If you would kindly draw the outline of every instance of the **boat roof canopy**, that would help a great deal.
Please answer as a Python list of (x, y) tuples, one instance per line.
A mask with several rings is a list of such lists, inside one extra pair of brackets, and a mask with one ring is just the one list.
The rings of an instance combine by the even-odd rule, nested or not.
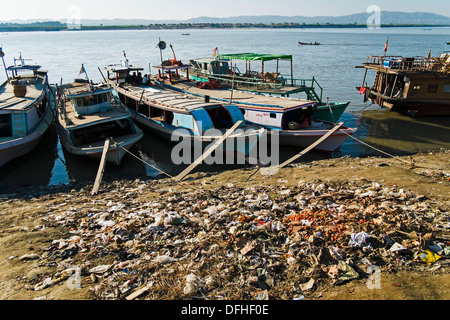
[(71, 99), (76, 98), (101, 94), (107, 93), (113, 91), (113, 88), (109, 85), (102, 84), (98, 85), (94, 85), (91, 89), (91, 86), (87, 83), (80, 82), (76, 82), (63, 86), (67, 93), (66, 96)]
[(145, 69), (143, 68), (138, 66), (123, 64), (116, 64), (112, 65), (109, 65), (104, 68), (107, 70), (116, 73), (126, 73), (134, 71), (141, 71)]
[(237, 54), (227, 54), (219, 55), (218, 58), (221, 59), (237, 60), (254, 61), (269, 61), (279, 59), (288, 60), (292, 60), (292, 55), (276, 54), (266, 54), (244, 53), (239, 53)]

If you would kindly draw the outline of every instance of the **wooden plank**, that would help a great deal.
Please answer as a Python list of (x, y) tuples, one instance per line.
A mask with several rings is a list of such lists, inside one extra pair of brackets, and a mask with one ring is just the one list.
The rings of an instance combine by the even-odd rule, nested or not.
[(110, 146), (110, 140), (109, 138), (105, 140), (105, 142), (101, 159), (100, 164), (95, 182), (93, 189), (91, 193), (93, 195), (99, 194), (98, 193), (105, 168), (106, 164), (106, 156)]
[(329, 137), (336, 131), (345, 123), (341, 122), (334, 127), (319, 139), (311, 145), (310, 146), (306, 148), (298, 154), (289, 159), (277, 167), (282, 168), (286, 166), (299, 158), (308, 152), (312, 150), (321, 143)]
[(128, 300), (128, 301), (136, 299), (136, 298), (145, 293), (151, 289), (151, 283), (150, 285), (146, 285), (140, 288), (125, 298)]
[(228, 137), (230, 135), (244, 122), (242, 121), (237, 121), (233, 126), (233, 127), (228, 130), (220, 139), (216, 141), (212, 147), (208, 149), (208, 150), (192, 163), (192, 164), (176, 177), (174, 179), (178, 181), (180, 181), (187, 175), (206, 158), (224, 142)]

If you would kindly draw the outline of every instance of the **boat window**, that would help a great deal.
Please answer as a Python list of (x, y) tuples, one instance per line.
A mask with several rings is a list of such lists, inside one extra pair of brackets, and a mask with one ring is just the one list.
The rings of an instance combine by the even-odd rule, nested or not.
[(450, 93), (450, 83), (445, 83), (447, 84), (444, 84), (443, 88), (443, 92), (446, 93)]
[(429, 83), (427, 90), (428, 93), (436, 93), (438, 89), (439, 85), (440, 84), (434, 83), (430, 84)]
[(150, 113), (149, 117), (154, 118), (157, 120), (164, 121), (164, 111), (161, 109), (154, 107), (150, 107)]
[(230, 113), (223, 107), (216, 107), (214, 108), (210, 108), (206, 109), (216, 129), (221, 129), (225, 128), (228, 129), (232, 127), (233, 125), (233, 120), (231, 117)]
[(270, 113), (270, 118), (276, 119), (277, 117), (276, 113)]
[(0, 117), (0, 137), (11, 137), (12, 135), (11, 116), (10, 114), (1, 114)]
[(145, 104), (142, 103), (139, 105), (138, 112), (139, 113), (147, 117), (150, 117), (150, 106), (149, 106)]
[(300, 128), (300, 127), (304, 128), (308, 127), (311, 123), (313, 111), (312, 107), (307, 109), (297, 109), (286, 112), (283, 119), (283, 129), (291, 129)]
[(74, 138), (77, 145), (81, 146), (103, 141), (107, 138), (112, 137), (118, 137), (134, 133), (129, 120), (125, 119), (121, 119), (123, 120), (114, 121), (97, 125), (91, 127), (74, 130)]
[(165, 112), (165, 122), (169, 123), (167, 124), (172, 124), (172, 123), (174, 119), (174, 117), (173, 112), (169, 111), (165, 111), (164, 114)]
[(414, 84), (413, 90), (417, 90), (417, 91), (421, 89), (421, 85), (419, 84), (415, 85)]
[(108, 101), (108, 99), (107, 94), (97, 94), (99, 95), (84, 96), (86, 97), (77, 98), (76, 101), (78, 107), (89, 106), (103, 103)]

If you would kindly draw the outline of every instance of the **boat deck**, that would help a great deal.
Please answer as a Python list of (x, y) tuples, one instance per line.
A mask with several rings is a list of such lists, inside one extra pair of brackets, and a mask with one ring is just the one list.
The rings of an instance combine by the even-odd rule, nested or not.
[(129, 114), (116, 110), (111, 110), (104, 112), (91, 114), (89, 115), (84, 115), (80, 117), (75, 113), (72, 107), (70, 102), (66, 102), (65, 109), (65, 118), (69, 121), (62, 121), (60, 124), (69, 129), (74, 127), (78, 127), (87, 126), (94, 123), (100, 123), (110, 121), (114, 119), (120, 119), (124, 118), (129, 117)]
[(19, 82), (20, 85), (25, 85), (27, 90), (25, 97), (16, 97), (13, 90), (13, 85), (9, 82), (7, 82), (0, 87), (0, 110), (19, 111), (26, 109), (28, 106), (41, 96), (44, 89), (44, 77), (38, 75), (37, 79), (32, 76), (21, 76)]
[[(71, 98), (66, 98), (64, 106), (62, 110), (60, 110), (60, 122), (63, 127), (70, 129), (77, 127), (83, 127), (88, 126), (92, 124), (102, 123), (110, 121), (129, 117), (130, 115), (125, 109), (121, 110), (120, 106), (114, 106), (114, 103), (110, 103), (113, 108), (103, 112), (98, 112), (90, 114), (79, 116), (72, 105)], [(79, 83), (75, 83), (73, 84), (68, 84), (63, 86), (68, 94), (82, 94), (86, 92), (89, 92), (87, 84)]]
[(314, 101), (299, 99), (295, 99), (283, 97), (276, 97), (234, 90), (235, 91), (220, 89), (199, 89), (194, 82), (181, 82), (170, 85), (173, 87), (184, 92), (203, 97), (209, 95), (212, 99), (216, 99), (228, 102), (231, 98), (231, 93), (233, 102), (240, 102), (244, 104), (253, 105), (262, 107), (286, 109), (302, 106), (307, 107), (307, 106), (316, 105)]
[(116, 90), (136, 100), (151, 104), (157, 107), (159, 106), (168, 110), (172, 110), (178, 112), (189, 112), (198, 109), (209, 107), (217, 106), (218, 102), (207, 102), (203, 99), (179, 92), (166, 89), (161, 89), (149, 86), (145, 87), (135, 86), (127, 84), (121, 84), (119, 87), (116, 83)]

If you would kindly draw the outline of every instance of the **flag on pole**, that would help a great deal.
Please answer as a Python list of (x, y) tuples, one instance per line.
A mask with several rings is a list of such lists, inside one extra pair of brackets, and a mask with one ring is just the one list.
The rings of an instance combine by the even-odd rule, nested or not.
[(213, 57), (217, 57), (218, 47), (216, 47), (213, 51)]
[(384, 51), (386, 53), (388, 49), (389, 37), (388, 37), (385, 44)]
[(84, 73), (85, 75), (86, 73), (86, 71), (84, 67), (84, 65), (83, 63), (79, 72), (78, 76)]
[(362, 86), (361, 88), (360, 86), (359, 94), (361, 95), (365, 93), (366, 89), (366, 87)]
[(85, 75), (85, 79), (89, 81), (89, 79), (87, 73), (85, 69), (84, 64), (82, 64), (82, 65), (79, 72), (78, 76), (81, 76), (79, 75), (83, 74)]

